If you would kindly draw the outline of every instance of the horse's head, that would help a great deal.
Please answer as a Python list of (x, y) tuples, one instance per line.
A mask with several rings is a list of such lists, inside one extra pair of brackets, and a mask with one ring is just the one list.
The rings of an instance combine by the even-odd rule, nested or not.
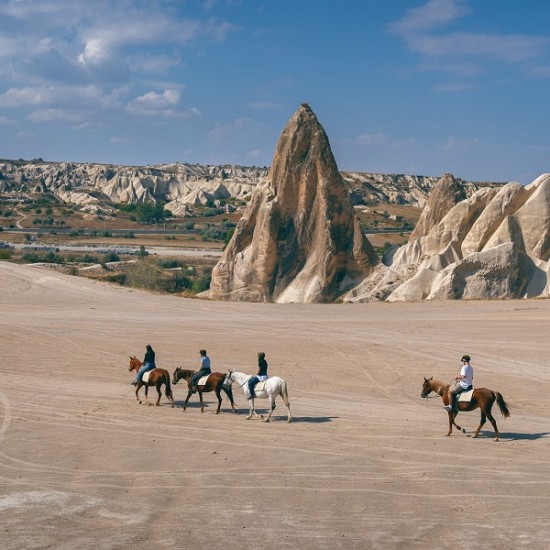
[(137, 371), (142, 366), (142, 362), (136, 357), (134, 356), (130, 356), (130, 362), (128, 370), (131, 372), (131, 371), (135, 370)]
[(424, 377), (424, 381), (422, 386), (421, 397), (423, 398), (427, 398), (429, 394), (433, 391), (432, 385), (431, 383), (433, 379), (433, 376), (428, 379)]
[(194, 373), (194, 371), (192, 370), (186, 369), (179, 367), (177, 367), (173, 373), (172, 382), (173, 384), (177, 384), (179, 380), (183, 379), (185, 380), (189, 380)]
[(223, 383), (224, 387), (229, 388), (231, 387), (234, 381), (233, 372), (234, 374), (234, 369), (229, 369), (227, 374), (225, 376), (224, 381)]
[(182, 370), (180, 367), (176, 367), (176, 369), (174, 370), (172, 378), (172, 382), (174, 385), (177, 384), (180, 379), (182, 375)]

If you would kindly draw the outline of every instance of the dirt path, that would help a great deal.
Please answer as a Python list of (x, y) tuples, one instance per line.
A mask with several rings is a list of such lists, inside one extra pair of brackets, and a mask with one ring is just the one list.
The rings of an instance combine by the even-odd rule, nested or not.
[[(407, 304), (290, 305), (221, 303), (154, 295), (67, 276), (36, 267), (0, 263), (0, 330), (4, 354), (0, 368), (0, 549), (55, 548), (102, 549), (261, 548), (274, 549), (443, 548), (548, 549), (550, 505), (550, 342), (548, 338), (550, 300)], [(172, 371), (176, 366), (197, 367), (199, 348), (207, 348), (215, 370), (235, 369), (252, 373), (257, 352), (265, 350), (271, 373), (287, 379), (294, 422), (289, 425), (281, 402), (271, 424), (245, 420), (246, 401), (241, 393), (235, 395), (240, 414), (234, 415), (225, 399), (220, 415), (215, 416), (215, 397), (206, 394), (207, 410), (201, 415), (196, 396), (187, 411), (170, 407), (163, 397), (161, 407), (137, 405), (127, 370), (130, 354), (143, 355), (147, 342), (156, 349), (158, 364)], [(446, 416), (438, 399), (420, 399), (422, 376), (448, 380), (457, 372), (462, 353), (472, 355), (476, 384), (500, 391), (512, 409), (510, 420), (496, 414), (502, 441), (494, 444), (488, 423), (478, 440), (458, 433), (446, 438)], [(459, 418), (470, 433), (478, 424), (479, 414), (470, 413)], [(178, 385), (173, 392), (180, 407), (186, 394)]]

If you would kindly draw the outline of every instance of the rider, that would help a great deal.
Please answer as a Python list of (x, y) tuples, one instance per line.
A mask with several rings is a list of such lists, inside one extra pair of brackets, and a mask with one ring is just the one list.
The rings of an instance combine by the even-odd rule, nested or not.
[(265, 359), (265, 352), (258, 352), (258, 371), (256, 375), (251, 377), (248, 381), (249, 397), (248, 399), (252, 399), (255, 398), (254, 388), (258, 383), (258, 382), (267, 380), (268, 376), (267, 373), (268, 365)]
[(470, 362), (471, 359), (469, 355), (463, 355), (461, 359), (463, 365), (459, 376), (455, 377), (455, 383), (448, 389), (448, 400), (449, 404), (445, 406), (445, 409), (452, 412), (457, 412), (458, 406), (458, 402), (457, 402), (459, 394), (465, 391), (472, 390), (474, 372)]
[(155, 361), (155, 353), (151, 345), (146, 345), (146, 352), (144, 358), (143, 363), (138, 372), (135, 379), (131, 384), (135, 386), (142, 381), (143, 374), (148, 371), (152, 370), (156, 368)]
[(201, 357), (200, 362), (201, 364), (199, 369), (193, 375), (190, 381), (189, 387), (192, 392), (197, 392), (197, 384), (200, 378), (209, 374), (211, 374), (211, 368), (210, 359), (207, 355), (206, 350), (202, 349), (199, 352)]

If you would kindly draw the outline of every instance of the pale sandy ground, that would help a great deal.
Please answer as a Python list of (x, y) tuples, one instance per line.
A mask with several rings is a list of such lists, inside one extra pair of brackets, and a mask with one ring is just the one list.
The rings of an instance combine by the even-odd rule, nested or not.
[[(550, 300), (400, 304), (294, 305), (220, 303), (149, 294), (59, 274), (48, 270), (0, 262), (1, 399), (0, 456), (0, 547), (4, 549), (257, 549), (351, 549), (436, 548), (550, 549)], [(202, 415), (196, 405), (182, 412), (183, 386), (174, 388), (178, 408), (137, 405), (127, 370), (130, 354), (143, 355), (146, 342), (156, 348), (159, 367), (196, 366), (200, 347), (206, 347), (216, 370), (253, 371), (258, 350), (266, 351), (271, 373), (288, 381), (294, 422), (287, 424), (281, 402), (272, 424), (245, 420), (245, 398), (237, 394), (240, 415), (232, 414), (226, 401), (216, 417), (212, 393), (205, 396), (209, 406)], [(503, 438), (496, 444), (488, 426), (477, 440), (469, 436), (480, 418), (477, 412), (458, 416), (469, 433), (446, 436), (446, 416), (439, 399), (421, 400), (420, 392), (423, 375), (449, 381), (458, 371), (462, 353), (472, 354), (476, 384), (502, 392), (513, 413), (506, 421), (496, 414)]]

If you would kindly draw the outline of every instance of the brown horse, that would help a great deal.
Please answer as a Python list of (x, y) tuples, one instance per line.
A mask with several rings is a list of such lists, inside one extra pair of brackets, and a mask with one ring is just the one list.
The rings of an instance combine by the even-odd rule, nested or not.
[[(158, 397), (156, 404), (154, 405), (159, 406), (161, 397), (161, 388), (162, 384), (165, 384), (165, 390), (166, 396), (171, 402), (174, 408), (174, 402), (171, 387), (169, 372), (165, 369), (160, 368), (156, 368), (148, 372), (149, 378), (147, 382), (140, 381), (136, 387), (136, 398), (141, 405), (142, 403), (139, 397), (138, 393), (141, 387), (145, 385), (145, 398), (147, 399), (149, 386), (156, 386)], [(129, 372), (135, 370), (137, 375), (137, 373), (143, 364), (136, 356), (130, 356)]]
[[(233, 412), (237, 413), (234, 401), (231, 387), (226, 387), (224, 384), (227, 374), (213, 371), (209, 377), (205, 385), (197, 385), (201, 406), (201, 412), (204, 412), (204, 406), (202, 394), (204, 392), (214, 391), (218, 400), (218, 406), (216, 412), (217, 415), (220, 411), (222, 402), (221, 391), (223, 390), (227, 395), (230, 401)], [(186, 380), (188, 385), (188, 392), (183, 408), (185, 412), (189, 399), (193, 392), (190, 386), (191, 377), (196, 371), (177, 367), (174, 372), (172, 380), (173, 384), (177, 384), (180, 379)]]
[[(508, 418), (510, 414), (508, 407), (500, 393), (486, 388), (475, 388), (470, 402), (457, 402), (459, 411), (467, 412), (472, 411), (479, 407), (481, 412), (481, 419), (478, 427), (472, 437), (476, 438), (488, 418), (493, 426), (495, 433), (495, 441), (499, 440), (499, 431), (495, 420), (491, 413), (492, 406), (496, 401), (504, 418)], [(448, 405), (448, 391), (451, 385), (435, 380), (432, 377), (428, 379), (424, 378), (421, 394), (421, 398), (427, 398), (432, 391), (441, 396), (445, 405)], [(447, 436), (451, 436), (453, 423), (461, 432), (466, 433), (466, 430), (457, 425), (455, 420), (457, 412), (448, 411), (449, 425), (449, 430)]]

